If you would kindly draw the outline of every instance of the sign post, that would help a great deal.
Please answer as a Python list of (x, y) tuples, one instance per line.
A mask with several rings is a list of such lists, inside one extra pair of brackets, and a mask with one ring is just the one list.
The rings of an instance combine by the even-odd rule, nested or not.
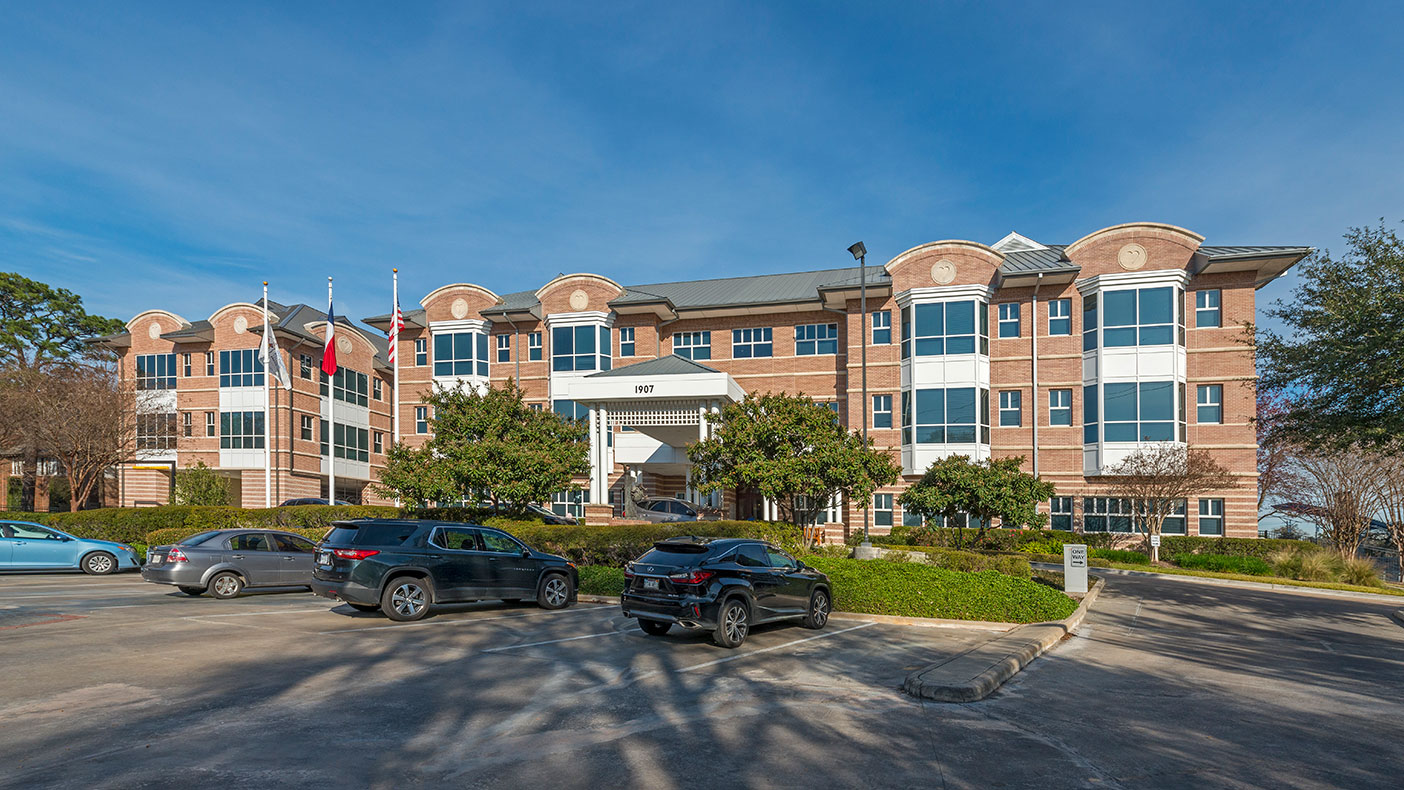
[(1082, 544), (1063, 544), (1065, 593), (1086, 593), (1088, 589), (1088, 577), (1087, 546)]

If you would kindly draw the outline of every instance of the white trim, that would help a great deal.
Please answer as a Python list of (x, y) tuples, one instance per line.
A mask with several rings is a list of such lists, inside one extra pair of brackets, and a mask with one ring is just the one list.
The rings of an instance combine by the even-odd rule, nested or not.
[(989, 302), (994, 293), (994, 289), (985, 285), (966, 284), (962, 285), (939, 286), (915, 288), (896, 294), (896, 301), (899, 307), (904, 308), (914, 304), (964, 300), (973, 298)]
[(1011, 232), (994, 244), (991, 248), (1002, 253), (1046, 250), (1048, 247), (1016, 232)]
[(547, 315), (543, 322), (548, 329), (559, 326), (596, 325), (612, 328), (615, 317), (612, 312), (592, 311), (583, 311), (581, 312), (555, 313)]
[(486, 320), (470, 319), (440, 321), (430, 322), (428, 325), (431, 335), (436, 333), (459, 332), (468, 331), (489, 334), (492, 324)]
[(1074, 284), (1082, 295), (1105, 290), (1148, 285), (1160, 285), (1175, 284), (1185, 288), (1191, 279), (1188, 273), (1181, 269), (1169, 269), (1165, 270), (1157, 270), (1102, 274), (1078, 281)]

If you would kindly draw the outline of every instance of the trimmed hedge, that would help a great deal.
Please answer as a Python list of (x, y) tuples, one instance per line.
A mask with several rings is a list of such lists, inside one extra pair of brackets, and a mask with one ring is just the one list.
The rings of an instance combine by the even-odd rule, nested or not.
[(884, 545), (884, 549), (924, 554), (931, 565), (957, 571), (974, 572), (993, 570), (1004, 574), (1021, 578), (1031, 578), (1031, 570), (1028, 557), (1009, 554), (985, 554), (926, 546), (914, 546)]
[(1273, 575), (1275, 569), (1264, 560), (1254, 557), (1214, 554), (1194, 554), (1182, 553), (1171, 556), (1172, 562), (1180, 568), (1205, 570), (1226, 573), (1238, 573), (1252, 575)]
[(1045, 585), (993, 571), (969, 573), (914, 563), (896, 563), (883, 560), (860, 560), (805, 556), (804, 561), (831, 577), (835, 610), (860, 613), (954, 619), (1028, 623), (1061, 619), (1070, 615), (1078, 606), (1071, 598)]
[(247, 528), (324, 528), (333, 521), (346, 519), (397, 516), (402, 511), (393, 507), (309, 505), (266, 509), (248, 509), (218, 506), (167, 506), (148, 508), (107, 508), (68, 513), (2, 513), (0, 517), (46, 524), (79, 537), (156, 545), (147, 539), (150, 533), (171, 530), (182, 531), (181, 537), (212, 529)]
[(1096, 548), (1098, 549), (1089, 549), (1089, 555), (1095, 557), (1118, 563), (1146, 565), (1150, 564), (1149, 556), (1139, 551)]
[[(1098, 549), (1134, 549), (1144, 545), (1144, 535), (1133, 533), (1080, 533), (1058, 530), (1022, 530), (990, 528), (977, 540), (978, 530), (964, 529), (964, 550), (1042, 554), (1061, 554), (1061, 543), (1079, 543), (1087, 545), (1091, 554)], [(1269, 554), (1282, 549), (1320, 551), (1322, 547), (1308, 541), (1273, 539), (1162, 535), (1161, 553), (1167, 556), (1177, 554), (1213, 554), (1267, 559)], [(933, 546), (949, 548), (957, 547), (957, 530), (948, 528), (912, 528), (897, 526), (891, 535), (870, 537), (874, 544), (886, 546)], [(857, 534), (849, 539), (854, 544), (862, 538)]]
[(1161, 553), (1168, 556), (1183, 554), (1209, 554), (1242, 557), (1254, 557), (1265, 561), (1271, 553), (1281, 550), (1313, 552), (1324, 551), (1322, 547), (1309, 541), (1284, 539), (1260, 538), (1225, 538), (1190, 536), (1162, 536)]
[(599, 566), (582, 566), (578, 568), (579, 582), (578, 593), (585, 594), (611, 596), (621, 596), (624, 589), (624, 572), (622, 568)]
[(512, 534), (536, 549), (563, 556), (581, 565), (599, 565), (620, 567), (647, 552), (656, 540), (685, 535), (766, 539), (789, 551), (798, 551), (802, 537), (801, 529), (788, 524), (738, 521), (705, 521), (662, 524), (610, 526), (552, 526), (539, 524), (508, 529)]

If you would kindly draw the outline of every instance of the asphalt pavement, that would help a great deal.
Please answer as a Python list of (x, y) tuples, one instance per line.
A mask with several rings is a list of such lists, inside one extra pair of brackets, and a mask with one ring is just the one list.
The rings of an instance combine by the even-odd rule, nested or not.
[(1404, 629), (1390, 619), (1388, 605), (1123, 577), (1113, 578), (1080, 630), (982, 702), (960, 705), (920, 702), (898, 691), (907, 672), (998, 635), (973, 629), (935, 629), (835, 620), (822, 632), (789, 627), (760, 628), (735, 652), (717, 648), (697, 634), (646, 637), (611, 606), (581, 604), (560, 612), (494, 602), (445, 607), (425, 621), (401, 625), (296, 591), (249, 595), (233, 601), (191, 598), (134, 576), (0, 575), (0, 787), (634, 787), (1396, 787), (1404, 756)]

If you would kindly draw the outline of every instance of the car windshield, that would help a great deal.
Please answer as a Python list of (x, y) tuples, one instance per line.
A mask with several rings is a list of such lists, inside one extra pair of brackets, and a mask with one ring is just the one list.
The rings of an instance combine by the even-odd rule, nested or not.
[(680, 543), (671, 545), (660, 543), (639, 558), (637, 563), (679, 566), (695, 565), (712, 554), (708, 546), (703, 544)]

